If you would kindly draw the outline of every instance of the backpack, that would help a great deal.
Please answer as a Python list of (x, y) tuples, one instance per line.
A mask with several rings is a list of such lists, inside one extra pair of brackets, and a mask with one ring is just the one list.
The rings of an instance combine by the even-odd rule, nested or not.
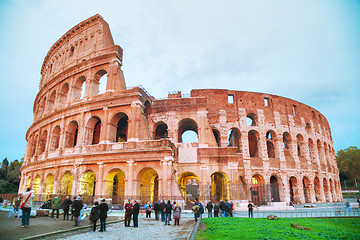
[(220, 206), (216, 205), (214, 207), (214, 212), (218, 212), (219, 211), (219, 207)]
[(199, 213), (199, 214), (203, 214), (204, 212), (204, 208), (202, 204), (200, 202)]
[(195, 213), (197, 213), (198, 212), (200, 208), (199, 205), (196, 205), (192, 207), (192, 211)]

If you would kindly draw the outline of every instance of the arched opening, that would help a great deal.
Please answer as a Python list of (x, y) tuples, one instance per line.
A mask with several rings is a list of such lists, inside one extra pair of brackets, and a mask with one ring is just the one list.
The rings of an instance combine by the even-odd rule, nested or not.
[(62, 177), (60, 183), (61, 184), (60, 189), (60, 193), (63, 195), (71, 195), (72, 192), (73, 176), (70, 171), (66, 171)]
[(86, 79), (84, 76), (80, 76), (75, 83), (73, 93), (73, 97), (74, 101), (84, 98), (85, 94)]
[(216, 172), (211, 175), (211, 198), (212, 202), (220, 202), (220, 200), (230, 200), (230, 195), (229, 180), (226, 174), (220, 172)]
[(320, 202), (321, 201), (320, 192), (320, 188), (321, 188), (319, 179), (317, 178), (319, 177), (315, 177), (314, 180), (314, 186), (315, 196), (316, 202)]
[(304, 137), (303, 139), (302, 135), (298, 134), (297, 137), (297, 155), (300, 156), (304, 156), (304, 151), (303, 147), (304, 143)]
[(25, 187), (25, 189), (29, 188), (31, 183), (31, 178), (30, 176), (27, 180)]
[(318, 152), (319, 160), (321, 164), (324, 164), (324, 157), (322, 151), (322, 145), (320, 140), (318, 138), (317, 143), (317, 148)]
[(216, 129), (212, 129), (213, 134), (216, 141), (218, 147), (221, 147), (221, 140), (219, 131)]
[(259, 175), (256, 175), (252, 177), (251, 182), (251, 189), (250, 187), (251, 193), (251, 198), (254, 205), (264, 205), (265, 203), (265, 187), (263, 178)]
[(32, 188), (34, 192), (34, 194), (39, 194), (39, 190), (40, 184), (41, 179), (39, 175), (37, 175), (34, 180), (32, 187)]
[(323, 181), (323, 186), (325, 198), (326, 202), (330, 202), (329, 195), (329, 188), (328, 183), (326, 178), (324, 178)]
[(256, 126), (257, 124), (257, 115), (254, 113), (249, 113), (246, 118), (247, 127), (248, 126)]
[(194, 201), (194, 199), (199, 197), (199, 179), (197, 175), (191, 172), (185, 172), (180, 175), (178, 179), (178, 184), (183, 197), (186, 205), (185, 204), (185, 209), (190, 210), (193, 204), (189, 201)]
[(308, 178), (306, 177), (304, 177), (303, 180), (303, 188), (305, 203), (309, 203), (311, 202), (310, 197), (310, 182)]
[(99, 117), (98, 117), (95, 116), (90, 118), (86, 125), (86, 135), (85, 133), (86, 138), (85, 145), (91, 145), (98, 144), (100, 141), (101, 125), (101, 121)]
[(316, 163), (316, 158), (314, 144), (311, 138), (309, 138), (308, 141), (308, 145), (310, 156), (310, 160), (311, 158), (312, 163)]
[(107, 81), (108, 79), (108, 74), (106, 74), (102, 76), (99, 80), (99, 93), (97, 94), (102, 94), (106, 92)]
[(79, 192), (82, 196), (83, 202), (93, 202), (94, 194), (95, 196), (96, 181), (96, 177), (95, 173), (91, 170), (86, 170), (81, 176), (80, 181)]
[(179, 122), (178, 135), (178, 141), (179, 143), (184, 142), (198, 142), (198, 129), (197, 125), (195, 121), (191, 119), (184, 119)]
[(34, 135), (36, 136), (32, 135), (30, 139), (31, 139), (30, 144), (30, 154), (29, 152), (30, 157), (33, 157), (35, 155), (36, 151), (37, 142), (38, 134)]
[(147, 100), (146, 100), (144, 104), (144, 113), (146, 117), (151, 114), (152, 110), (150, 102)]
[(276, 176), (271, 176), (270, 180), (271, 196), (271, 201), (274, 202), (280, 202), (279, 187), (278, 180)]
[(38, 113), (40, 116), (44, 113), (46, 102), (46, 96), (44, 99), (40, 101), (38, 109)]
[(72, 121), (68, 126), (66, 133), (66, 137), (65, 146), (67, 148), (71, 148), (76, 146), (77, 145), (78, 133), (78, 123), (76, 121)]
[(306, 125), (305, 129), (307, 134), (311, 134), (311, 127), (310, 123), (306, 123)]
[(249, 151), (250, 157), (259, 157), (259, 153), (258, 144), (259, 135), (257, 131), (253, 130), (252, 130), (248, 133)]
[(48, 100), (48, 104), (47, 107), (48, 111), (52, 111), (55, 105), (56, 93), (55, 89), (51, 94)]
[(116, 114), (115, 114), (111, 121), (111, 133), (115, 135), (112, 136), (114, 142), (126, 142), (128, 137), (127, 135), (128, 133), (128, 116), (124, 113), (118, 113)]
[(228, 146), (231, 147), (236, 147), (238, 150), (239, 153), (241, 150), (241, 146), (240, 131), (236, 128), (232, 128), (228, 133)]
[(154, 139), (157, 140), (164, 138), (168, 138), (168, 128), (167, 124), (166, 124), (163, 122), (159, 122), (154, 126), (156, 126)]
[(107, 70), (101, 69), (103, 70), (99, 70), (95, 75), (94, 80), (96, 80), (92, 83), (91, 92), (91, 96), (95, 96), (96, 95), (105, 93), (107, 89), (106, 88), (107, 83), (108, 75), (106, 71)]
[(283, 135), (283, 141), (284, 155), (287, 156), (291, 156), (291, 148), (290, 150), (291, 142), (291, 137), (289, 133), (288, 132), (284, 132)]
[(59, 148), (60, 132), (61, 131), (60, 126), (56, 126), (53, 130), (51, 138), (50, 147), (49, 152), (54, 151)]
[(106, 198), (111, 198), (113, 204), (124, 204), (125, 200), (124, 198), (125, 190), (125, 174), (122, 170), (118, 169), (113, 169), (107, 174), (106, 178), (105, 189)]
[(142, 205), (149, 201), (152, 204), (156, 201), (158, 200), (158, 187), (159, 189), (158, 182), (158, 175), (156, 171), (154, 169), (150, 168), (144, 168), (138, 173), (137, 180), (137, 197), (138, 195)]
[(290, 201), (294, 203), (297, 203), (301, 201), (299, 201), (298, 192), (297, 179), (293, 176), (291, 176), (289, 180), (290, 196)]
[(68, 83), (65, 83), (62, 87), (59, 94), (59, 105), (61, 106), (66, 105), (64, 104), (68, 101), (67, 100), (69, 90), (69, 86)]
[(53, 194), (54, 182), (54, 178), (53, 174), (49, 173), (45, 179), (44, 183), (43, 200), (47, 200), (49, 197), (49, 196)]
[(275, 145), (274, 147), (275, 140), (274, 140), (276, 136), (275, 132), (272, 131), (268, 131), (266, 134), (267, 151), (268, 157), (271, 158), (275, 158)]
[(39, 144), (39, 154), (43, 154), (41, 153), (45, 152), (47, 140), (47, 131), (45, 130), (41, 135), (40, 141)]

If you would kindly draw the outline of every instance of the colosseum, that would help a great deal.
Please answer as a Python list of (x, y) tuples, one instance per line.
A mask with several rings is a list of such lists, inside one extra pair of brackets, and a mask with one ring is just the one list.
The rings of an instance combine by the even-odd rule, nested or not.
[(202, 201), (218, 202), (222, 199), (230, 199), (239, 210), (251, 199), (256, 205), (273, 206), (287, 206), (291, 201), (298, 204), (309, 203), (342, 201), (341, 189), (329, 124), (324, 116), (316, 109), (291, 99), (270, 94), (220, 89), (193, 89), (188, 96), (177, 92), (168, 93), (167, 98), (157, 99), (152, 96), (141, 86), (127, 87), (122, 70), (123, 49), (115, 44), (107, 22), (98, 14), (75, 26), (63, 35), (49, 50), (42, 64), (40, 86), (33, 107), (34, 119), (26, 134), (27, 146), (21, 173), (20, 193), (28, 187), (32, 188), (40, 202), (54, 195), (81, 195), (86, 203), (98, 198), (110, 198), (114, 204), (122, 205), (127, 198), (138, 199), (143, 204), (147, 201), (153, 202), (163, 199), (176, 200), (186, 207), (195, 196)]

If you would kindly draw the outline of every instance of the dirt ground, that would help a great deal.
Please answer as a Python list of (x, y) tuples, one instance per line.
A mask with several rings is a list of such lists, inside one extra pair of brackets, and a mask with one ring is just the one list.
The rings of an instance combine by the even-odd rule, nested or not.
[[(30, 228), (21, 228), (21, 219), (16, 219), (14, 216), (8, 219), (8, 212), (0, 211), (0, 239), (3, 240), (18, 240), (18, 239), (32, 236), (36, 235), (55, 231), (68, 229), (75, 228), (73, 225), (75, 221), (62, 220), (62, 216), (60, 216), (59, 220), (50, 220), (49, 217), (42, 217), (30, 218)], [(86, 218), (83, 222), (80, 223), (81, 226), (89, 225), (90, 221)], [(108, 217), (108, 221), (116, 220), (120, 217)]]

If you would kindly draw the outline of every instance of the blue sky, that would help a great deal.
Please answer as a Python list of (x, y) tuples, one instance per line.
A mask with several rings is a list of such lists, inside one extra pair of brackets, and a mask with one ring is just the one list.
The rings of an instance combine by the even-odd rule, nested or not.
[(26, 145), (25, 134), (33, 119), (33, 103), (38, 90), (42, 63), (49, 48), (68, 30), (80, 22), (97, 13), (101, 14), (109, 24), (115, 43), (124, 48), (124, 62), (123, 69), (127, 86), (142, 85), (156, 98), (166, 97), (168, 92), (180, 90), (184, 93), (189, 93), (191, 89), (204, 88), (217, 88), (268, 93), (287, 97), (304, 103), (320, 111), (329, 121), (336, 151), (352, 146), (360, 146), (360, 1), (324, 0), (298, 1), (210, 1), (192, 1), (188, 0), (176, 1), (97, 1), (7, 0), (0, 0), (0, 18), (1, 22), (0, 55), (0, 161), (6, 157), (12, 161), (23, 157)]

